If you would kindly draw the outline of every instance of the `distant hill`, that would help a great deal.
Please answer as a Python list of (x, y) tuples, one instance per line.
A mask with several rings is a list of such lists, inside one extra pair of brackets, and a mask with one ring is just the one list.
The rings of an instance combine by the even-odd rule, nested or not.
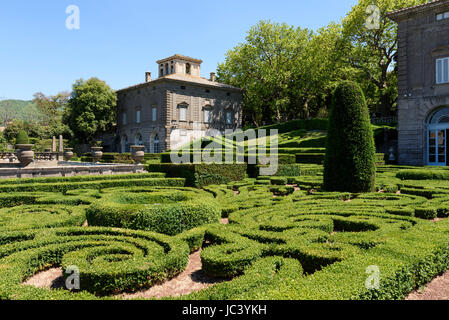
[(16, 100), (0, 100), (0, 126), (9, 121), (16, 120), (31, 121), (35, 121), (42, 118), (42, 116), (36, 105), (32, 101)]

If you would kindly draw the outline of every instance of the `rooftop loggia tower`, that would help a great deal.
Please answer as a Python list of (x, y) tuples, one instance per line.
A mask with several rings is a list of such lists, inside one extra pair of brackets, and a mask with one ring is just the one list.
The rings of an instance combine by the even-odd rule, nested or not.
[(159, 66), (159, 78), (172, 74), (178, 74), (195, 77), (200, 77), (200, 67), (203, 61), (198, 59), (196, 59), (189, 57), (176, 54), (176, 55), (157, 61), (157, 63)]

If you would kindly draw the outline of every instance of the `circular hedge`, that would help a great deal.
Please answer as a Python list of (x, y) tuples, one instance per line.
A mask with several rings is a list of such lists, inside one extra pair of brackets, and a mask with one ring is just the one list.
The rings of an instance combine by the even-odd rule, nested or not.
[(0, 209), (0, 231), (9, 231), (25, 229), (46, 228), (70, 226), (81, 226), (86, 219), (84, 208), (86, 207), (81, 206), (56, 205), (45, 204), (47, 205), (25, 205), (9, 208)]
[(221, 210), (219, 205), (212, 195), (206, 193), (189, 191), (169, 190), (160, 190), (156, 189), (152, 192), (120, 192), (106, 193), (101, 199), (90, 206), (86, 211), (87, 220), (90, 226), (98, 226), (124, 228), (151, 231), (171, 235), (175, 235), (201, 225), (219, 222), (221, 215)]

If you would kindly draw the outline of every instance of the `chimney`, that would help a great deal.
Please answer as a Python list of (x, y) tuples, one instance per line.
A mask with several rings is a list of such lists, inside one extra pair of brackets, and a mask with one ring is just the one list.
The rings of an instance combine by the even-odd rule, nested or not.
[(145, 75), (145, 82), (151, 82), (151, 72), (146, 72)]
[(213, 72), (211, 72), (210, 75), (210, 81), (215, 82), (216, 80), (216, 74)]

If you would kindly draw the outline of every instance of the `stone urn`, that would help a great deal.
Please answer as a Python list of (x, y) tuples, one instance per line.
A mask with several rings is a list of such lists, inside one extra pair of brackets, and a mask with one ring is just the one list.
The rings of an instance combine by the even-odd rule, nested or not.
[(103, 151), (103, 147), (91, 147), (93, 160), (94, 160), (94, 163), (99, 163), (100, 159), (102, 158), (103, 154), (102, 149)]
[(33, 144), (17, 144), (16, 147), (18, 151), (17, 153), (17, 157), (20, 162), (21, 166), (25, 167), (29, 165), (30, 163), (34, 162), (34, 151), (32, 150)]
[(65, 148), (64, 151), (63, 156), (65, 161), (69, 161), (73, 158), (74, 154), (73, 152), (73, 148)]
[(144, 159), (145, 152), (144, 154), (144, 152), (145, 146), (141, 146), (133, 145), (135, 146), (131, 146), (131, 156), (133, 160), (134, 160), (136, 164), (140, 164)]

